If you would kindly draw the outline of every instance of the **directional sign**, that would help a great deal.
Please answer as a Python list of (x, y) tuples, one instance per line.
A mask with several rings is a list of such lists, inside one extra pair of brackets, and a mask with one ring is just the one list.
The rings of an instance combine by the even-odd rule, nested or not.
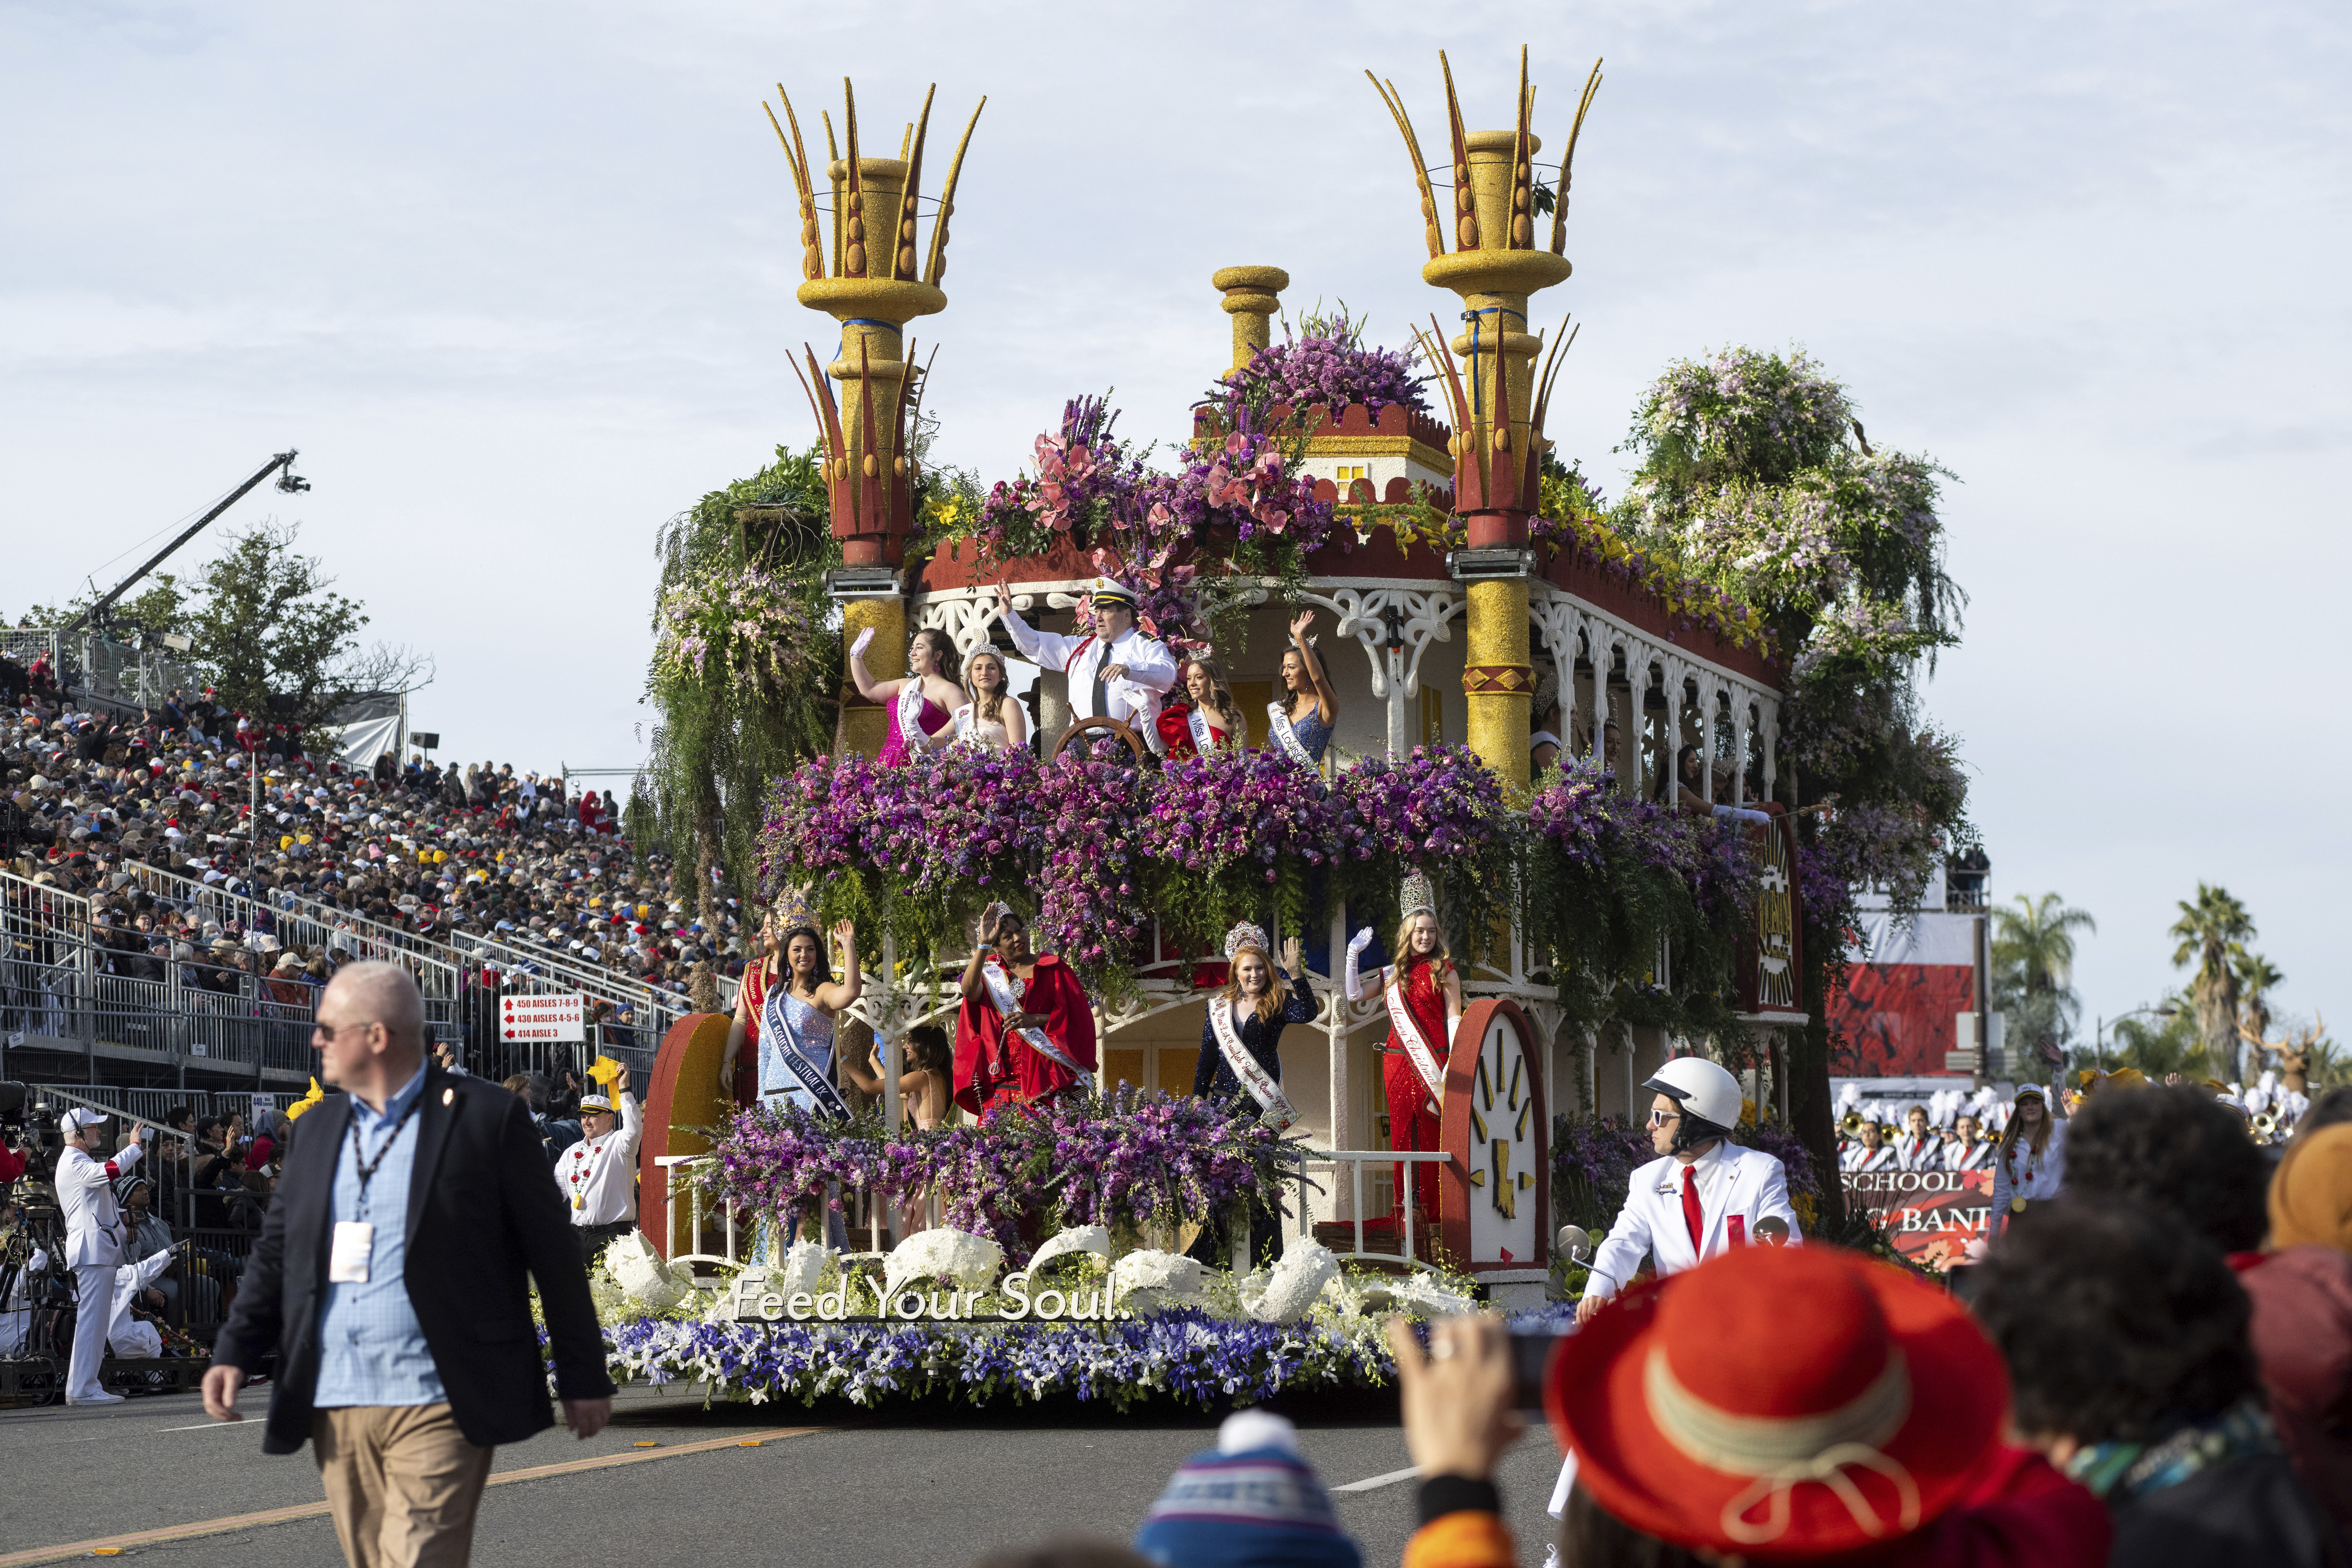
[(584, 1040), (584, 994), (573, 992), (547, 994), (509, 994), (501, 997), (501, 1037), (508, 1041), (562, 1041), (577, 1042)]

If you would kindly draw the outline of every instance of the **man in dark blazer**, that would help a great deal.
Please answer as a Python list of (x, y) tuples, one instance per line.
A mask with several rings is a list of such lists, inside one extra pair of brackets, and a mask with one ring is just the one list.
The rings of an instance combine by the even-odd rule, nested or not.
[(385, 963), (352, 963), (321, 994), (313, 1041), (331, 1095), (304, 1117), (202, 1388), (208, 1415), (234, 1421), (239, 1387), (273, 1347), (278, 1354), (263, 1447), (279, 1455), (313, 1444), (344, 1553), (353, 1568), (465, 1563), (494, 1446), (525, 1439), (552, 1423), (546, 1375), (530, 1314), (528, 1282), (537, 1283), (567, 1424), (583, 1439), (606, 1424), (614, 1390), (579, 1249), (524, 1102), (495, 1083), (448, 1074), (425, 1058), (420, 994), (407, 972)]

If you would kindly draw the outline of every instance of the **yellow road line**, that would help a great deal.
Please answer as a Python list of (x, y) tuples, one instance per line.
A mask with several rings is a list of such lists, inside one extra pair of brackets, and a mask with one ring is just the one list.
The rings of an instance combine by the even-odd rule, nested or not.
[[(16, 1552), (0, 1556), (0, 1568), (12, 1568), (90, 1553), (104, 1549), (121, 1550), (328, 1515), (330, 1504), (320, 1501)], [(810, 1435), (824, 1428), (803, 1426), (759, 1430), (671, 1447), (618, 1453), (493, 1473), (487, 1484), (492, 1487), (730, 1447), (757, 1446), (767, 1439)]]

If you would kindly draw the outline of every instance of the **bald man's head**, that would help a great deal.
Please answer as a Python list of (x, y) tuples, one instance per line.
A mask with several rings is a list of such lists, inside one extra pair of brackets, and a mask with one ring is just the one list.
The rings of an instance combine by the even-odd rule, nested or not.
[(407, 1081), (423, 1062), (422, 1002), (415, 981), (404, 969), (383, 962), (358, 962), (339, 971), (322, 994), (317, 1008), (314, 1043), (321, 1053), (320, 1078), (325, 1084), (347, 1090), (376, 1105)]

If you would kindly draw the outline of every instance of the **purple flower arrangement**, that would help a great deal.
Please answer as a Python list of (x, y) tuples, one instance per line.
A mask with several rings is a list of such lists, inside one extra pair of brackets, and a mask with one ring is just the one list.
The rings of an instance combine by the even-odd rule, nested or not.
[(1465, 746), (1419, 745), (1401, 760), (1373, 756), (1340, 772), (1333, 791), (1351, 826), (1360, 833), (1358, 859), (1381, 854), (1403, 865), (1433, 870), (1447, 862), (1478, 855), (1503, 834), (1506, 814), (1501, 780)]
[(1108, 1402), (1118, 1411), (1160, 1398), (1210, 1409), (1265, 1400), (1285, 1391), (1381, 1387), (1393, 1375), (1393, 1365), (1377, 1331), (1345, 1333), (1310, 1322), (1290, 1325), (1221, 1320), (1190, 1308), (1110, 1322), (1005, 1322), (947, 1328), (930, 1324), (726, 1323), (646, 1318), (606, 1330), (608, 1362), (616, 1380), (646, 1379), (655, 1384), (708, 1382), (727, 1396), (759, 1403), (836, 1396), (867, 1407), (896, 1399), (929, 1399), (981, 1406), (994, 1399), (1034, 1402), (1058, 1395)]
[(1424, 413), (1428, 406), (1417, 349), (1396, 351), (1363, 343), (1363, 323), (1352, 320), (1343, 307), (1331, 317), (1307, 319), (1303, 334), (1256, 351), (1247, 364), (1219, 381), (1210, 393), (1212, 398), (1265, 406), (1275, 404), (1336, 408), (1360, 402), (1375, 414), (1392, 402)]
[(1012, 1258), (1027, 1256), (1019, 1231), (1024, 1215), (1041, 1215), (1054, 1227), (1081, 1224), (1171, 1229), (1255, 1195), (1279, 1205), (1282, 1173), (1291, 1167), (1282, 1136), (1262, 1122), (1192, 1097), (1146, 1096), (1124, 1088), (1108, 1098), (1066, 1095), (1046, 1105), (999, 1112), (986, 1123), (885, 1134), (877, 1120), (828, 1121), (794, 1107), (761, 1107), (738, 1115), (716, 1142), (710, 1188), (727, 1205), (796, 1223), (835, 1184), (899, 1204), (926, 1194), (939, 1196), (946, 1226), (995, 1237)]
[(882, 916), (914, 952), (998, 897), (1014, 897), (1034, 908), (1037, 940), (1097, 984), (1123, 973), (1155, 915), (1188, 918), (1191, 936), (1221, 935), (1223, 921), (1255, 912), (1276, 880), (1339, 863), (1389, 885), (1415, 865), (1435, 872), (1501, 847), (1511, 825), (1498, 782), (1465, 747), (1423, 747), (1402, 761), (1368, 760), (1340, 768), (1333, 786), (1277, 752), (1232, 752), (1139, 765), (1122, 748), (1108, 747), (1045, 765), (1024, 755), (960, 751), (894, 768), (855, 756), (814, 759), (776, 782), (761, 841), (765, 882), (809, 886), (826, 918)]

